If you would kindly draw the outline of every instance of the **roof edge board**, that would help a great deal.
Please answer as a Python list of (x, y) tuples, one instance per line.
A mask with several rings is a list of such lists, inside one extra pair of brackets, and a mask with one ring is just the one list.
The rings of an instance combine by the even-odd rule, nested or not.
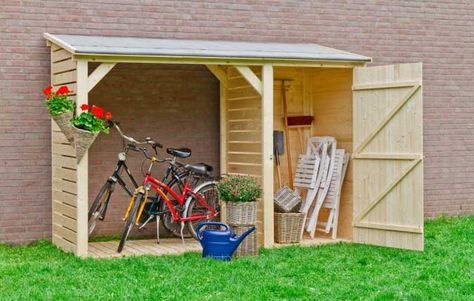
[[(319, 66), (323, 64), (328, 65), (346, 65), (346, 67), (360, 66), (372, 62), (372, 58), (355, 54), (346, 52), (360, 57), (356, 58), (313, 58), (281, 57), (238, 56), (214, 55), (210, 54), (206, 55), (169, 54), (137, 53), (116, 53), (98, 52), (81, 50), (58, 36), (48, 33), (44, 33), (43, 36), (47, 41), (60, 47), (73, 54), (76, 58), (106, 62), (127, 62), (132, 61), (155, 62), (174, 61), (174, 63), (207, 63), (212, 64), (217, 61), (220, 64), (227, 64), (244, 63), (248, 64), (259, 65), (271, 63), (277, 66)], [(325, 46), (318, 45), (319, 47), (330, 48)], [(337, 51), (343, 50), (333, 49)]]
[(44, 33), (43, 36), (45, 39), (57, 45), (71, 53), (74, 54), (76, 53), (76, 49), (71, 45), (63, 41), (48, 33)]
[(91, 61), (100, 62), (129, 63), (165, 63), (188, 64), (230, 65), (242, 64), (245, 65), (255, 65), (272, 64), (276, 66), (295, 66), (322, 67), (326, 66), (337, 67), (348, 67), (363, 66), (370, 62), (369, 60), (360, 61), (346, 60), (312, 60), (290, 59), (259, 58), (235, 57), (221, 57), (193, 56), (171, 56), (149, 55), (123, 55), (83, 53), (75, 53), (74, 56), (77, 59), (86, 59)]

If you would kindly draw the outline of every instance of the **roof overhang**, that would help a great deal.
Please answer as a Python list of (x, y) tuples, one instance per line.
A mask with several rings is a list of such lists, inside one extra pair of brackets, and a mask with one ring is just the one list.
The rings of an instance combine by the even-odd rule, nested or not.
[(372, 58), (356, 54), (311, 43), (269, 43), (222, 41), (136, 38), (132, 37), (113, 37), (70, 35), (53, 35), (45, 32), (44, 37), (50, 42), (72, 53), (75, 58), (101, 62), (132, 62), (155, 63), (204, 64), (237, 65), (235, 64), (255, 65), (272, 64), (276, 66), (319, 66), (350, 67), (364, 65)]

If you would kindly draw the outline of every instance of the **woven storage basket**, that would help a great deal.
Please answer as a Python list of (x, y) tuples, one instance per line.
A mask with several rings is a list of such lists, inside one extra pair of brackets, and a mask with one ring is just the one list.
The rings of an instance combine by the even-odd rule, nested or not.
[(305, 214), (303, 213), (274, 213), (275, 237), (275, 241), (278, 243), (298, 243), (301, 239), (301, 235), (304, 222)]
[(298, 207), (301, 203), (301, 197), (295, 192), (289, 188), (285, 186), (279, 190), (275, 193), (274, 198), (274, 202), (276, 209), (276, 211), (281, 212), (285, 212), (287, 213), (299, 209)]
[(73, 127), (74, 133), (74, 142), (76, 150), (76, 157), (78, 164), (82, 158), (85, 154), (96, 138), (100, 132), (94, 133)]
[(66, 137), (68, 141), (72, 144), (74, 143), (74, 128), (70, 121), (73, 117), (73, 113), (71, 112), (65, 112), (56, 116), (52, 116), (52, 118), (56, 123)]
[(257, 202), (242, 202), (238, 203), (230, 202), (226, 202), (226, 222), (231, 225), (236, 225), (240, 226), (249, 225), (256, 225), (256, 220)]
[[(257, 256), (258, 254), (257, 239), (257, 234), (255, 229), (254, 231), (247, 236), (241, 243), (237, 249), (234, 253), (233, 256), (237, 257), (250, 256)], [(249, 229), (249, 227), (247, 226), (231, 226), (232, 231), (238, 236)]]

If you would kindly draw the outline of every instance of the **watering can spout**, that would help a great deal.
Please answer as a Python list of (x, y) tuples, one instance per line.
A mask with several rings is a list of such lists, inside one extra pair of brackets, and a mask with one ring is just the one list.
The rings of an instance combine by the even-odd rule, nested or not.
[(256, 229), (255, 226), (252, 226), (239, 236), (235, 236), (230, 239), (234, 244), (234, 250), (237, 249), (240, 244), (243, 240), (244, 239)]

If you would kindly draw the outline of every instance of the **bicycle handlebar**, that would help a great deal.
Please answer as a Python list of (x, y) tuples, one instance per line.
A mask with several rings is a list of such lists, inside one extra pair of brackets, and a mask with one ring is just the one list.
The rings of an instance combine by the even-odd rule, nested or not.
[(163, 148), (163, 145), (153, 140), (152, 138), (148, 137), (145, 138), (145, 141), (138, 141), (132, 137), (125, 135), (119, 126), (119, 122), (110, 120), (109, 123), (109, 127), (113, 125), (116, 129), (120, 136), (125, 140), (129, 142), (127, 145), (128, 149), (139, 152), (142, 152), (145, 157), (149, 160), (152, 160), (159, 163), (168, 162), (179, 167), (184, 167), (183, 163), (176, 161), (176, 158), (170, 158), (158, 159), (160, 158), (150, 156), (148, 150), (144, 147), (138, 147), (138, 145), (151, 145), (154, 150), (156, 155), (158, 155), (156, 148)]
[(125, 135), (119, 126), (119, 123), (115, 121), (109, 121), (109, 123), (115, 127), (119, 134), (122, 138), (130, 143), (134, 146), (139, 145), (143, 145), (148, 144), (152, 146), (155, 150), (156, 153), (156, 147), (161, 148), (163, 148), (163, 145), (155, 141), (149, 137), (145, 138), (145, 141), (138, 141), (135, 139), (129, 136)]

